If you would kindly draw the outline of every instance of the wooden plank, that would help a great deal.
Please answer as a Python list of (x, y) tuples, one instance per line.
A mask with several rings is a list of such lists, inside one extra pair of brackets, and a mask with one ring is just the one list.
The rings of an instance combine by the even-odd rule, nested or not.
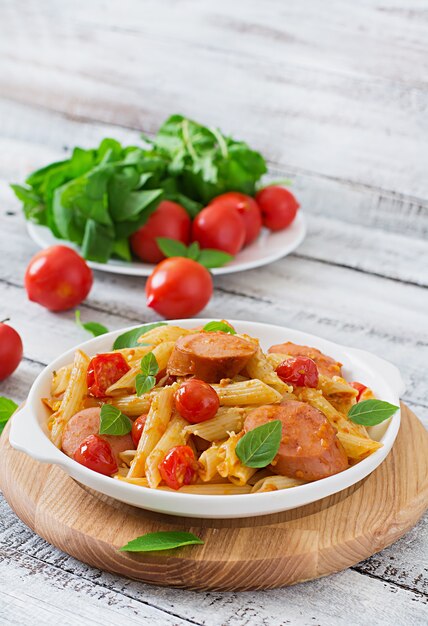
[(427, 24), (401, 4), (389, 12), (376, 0), (357, 6), (335, 0), (327, 13), (317, 0), (310, 0), (300, 8), (271, 0), (261, 6), (241, 0), (231, 3), (158, 3), (147, 0), (143, 6), (136, 0), (127, 0), (122, 4), (94, 2), (82, 13), (79, 0), (72, 1), (62, 10), (51, 0), (42, 6), (22, 2), (18, 13), (12, 4), (3, 16), (3, 34), (0, 44), (1, 59), (0, 89), (7, 97), (79, 117), (154, 131), (173, 108), (249, 140), (274, 162), (419, 197), (428, 197), (428, 182), (425, 175), (427, 148), (419, 139), (426, 131), (427, 88), (420, 78), (427, 66)]

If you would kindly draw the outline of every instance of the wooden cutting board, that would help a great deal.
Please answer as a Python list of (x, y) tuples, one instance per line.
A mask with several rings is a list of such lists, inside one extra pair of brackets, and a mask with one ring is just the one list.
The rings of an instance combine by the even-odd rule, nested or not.
[[(428, 506), (428, 435), (420, 422), (408, 408), (402, 405), (402, 425), (393, 449), (381, 466), (363, 481), (340, 493), (299, 509), (269, 516), (235, 520), (213, 520), (181, 518), (157, 514), (131, 507), (91, 491), (77, 483), (56, 466), (42, 464), (11, 448), (8, 441), (9, 426), (5, 430), (0, 440), (0, 486), (9, 504), (21, 519), (39, 535), (65, 552), (92, 566), (150, 583), (193, 589), (232, 590), (265, 589), (289, 585), (323, 576), (349, 567), (396, 541), (416, 523)], [(120, 552), (116, 549), (139, 535), (157, 530), (184, 530), (193, 532), (204, 540), (206, 544), (157, 553), (133, 554)]]

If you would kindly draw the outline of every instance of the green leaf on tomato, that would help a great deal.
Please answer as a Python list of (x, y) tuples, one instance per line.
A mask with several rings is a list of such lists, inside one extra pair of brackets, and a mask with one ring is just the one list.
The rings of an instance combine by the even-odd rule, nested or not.
[(6, 424), (15, 411), (17, 410), (18, 406), (14, 401), (4, 396), (0, 396), (0, 434), (1, 434)]
[(139, 338), (154, 328), (161, 326), (167, 325), (166, 322), (157, 322), (144, 325), (130, 330), (118, 336), (114, 342), (113, 346), (113, 350), (136, 347), (143, 344), (137, 342)]
[(128, 434), (132, 429), (132, 421), (117, 408), (109, 404), (105, 404), (101, 407), (100, 418), (100, 423), (99, 434), (103, 435), (114, 435), (119, 436)]
[(348, 418), (355, 423), (366, 426), (373, 426), (379, 424), (388, 419), (400, 408), (385, 401), (374, 399), (370, 399), (368, 400), (364, 400), (352, 406), (348, 413)]
[(204, 544), (204, 541), (193, 534), (188, 532), (176, 531), (161, 531), (157, 532), (149, 533), (136, 538), (120, 548), (119, 551), (138, 552), (147, 552), (174, 549), (188, 545)]
[(157, 237), (156, 241), (162, 253), (167, 257), (187, 257), (188, 248), (185, 244), (180, 241), (164, 237)]
[(81, 320), (81, 315), (80, 310), (76, 310), (75, 315), (75, 320), (77, 325), (81, 328), (89, 332), (95, 337), (108, 333), (109, 331), (105, 326), (97, 322), (89, 322), (83, 323)]
[(227, 253), (220, 250), (206, 248), (208, 249), (202, 249), (197, 260), (200, 264), (209, 269), (223, 266), (234, 258), (233, 256)]
[(235, 449), (236, 454), (243, 464), (252, 468), (264, 468), (272, 462), (276, 455), (280, 445), (282, 434), (282, 424), (280, 420), (273, 420), (246, 433), (238, 442)]

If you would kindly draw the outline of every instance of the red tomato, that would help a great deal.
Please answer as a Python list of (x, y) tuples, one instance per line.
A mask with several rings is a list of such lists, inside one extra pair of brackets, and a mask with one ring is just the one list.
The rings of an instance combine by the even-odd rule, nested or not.
[(229, 207), (221, 205), (209, 205), (200, 212), (193, 221), (192, 234), (192, 239), (198, 242), (201, 248), (212, 248), (221, 250), (232, 255), (240, 251), (244, 244), (246, 233), (244, 223), (237, 211), (231, 211)]
[(214, 417), (219, 407), (219, 397), (213, 388), (207, 383), (201, 380), (195, 379), (191, 379), (181, 384), (175, 395), (175, 406), (180, 415), (188, 421), (193, 424), (206, 421)]
[(147, 417), (147, 414), (144, 414), (136, 418), (134, 422), (133, 422), (131, 434), (134, 445), (137, 449), (137, 447), (142, 434)]
[(358, 391), (358, 396), (357, 394), (356, 401), (359, 402), (360, 400), (362, 395), (367, 388), (368, 387), (362, 384), (363, 383), (355, 382), (351, 382), (350, 385), (355, 389)]
[(131, 248), (135, 255), (144, 261), (151, 263), (157, 263), (165, 258), (156, 241), (156, 237), (165, 237), (180, 241), (188, 246), (190, 240), (191, 220), (185, 209), (177, 203), (165, 200), (160, 203), (154, 212), (149, 217), (147, 223), (132, 235), (130, 239)]
[(0, 321), (0, 381), (2, 381), (13, 373), (18, 366), (23, 356), (23, 345), (20, 336), (14, 328)]
[(88, 468), (96, 472), (109, 476), (117, 472), (118, 468), (117, 462), (110, 445), (107, 441), (98, 435), (90, 435), (84, 439), (76, 450), (73, 456), (74, 460)]
[(176, 490), (181, 488), (183, 485), (187, 485), (191, 483), (196, 473), (198, 466), (193, 450), (188, 445), (182, 445), (171, 448), (158, 467), (162, 478), (169, 487)]
[(121, 353), (111, 353), (109, 354), (100, 354), (92, 358), (89, 364), (87, 372), (87, 379), (88, 393), (95, 397), (101, 397), (105, 396), (107, 389), (121, 378), (130, 368), (130, 367)]
[(316, 363), (311, 358), (300, 356), (288, 358), (278, 365), (276, 372), (281, 379), (281, 380), (294, 386), (316, 388), (318, 384), (318, 379), (319, 377)]
[(213, 290), (213, 285), (211, 275), (207, 269), (193, 260), (180, 257), (171, 257), (163, 261), (155, 267), (146, 284), (147, 305), (155, 310), (161, 315), (168, 319), (190, 317), (196, 314), (206, 306), (211, 297)]
[(256, 195), (256, 201), (260, 208), (264, 225), (272, 231), (278, 231), (286, 228), (292, 223), (296, 216), (299, 204), (293, 194), (283, 187), (271, 186), (259, 191)]
[(239, 214), (244, 224), (245, 230), (245, 235), (244, 246), (248, 245), (254, 241), (259, 235), (262, 225), (262, 218), (260, 208), (254, 199), (250, 196), (237, 192), (228, 192), (217, 197), (212, 200), (209, 206), (220, 206), (225, 207), (230, 211), (236, 210)]
[(61, 311), (69, 309), (79, 304), (86, 298), (92, 286), (93, 280), (92, 272), (84, 260), (73, 250), (69, 247), (58, 245), (42, 250), (31, 259), (25, 274), (25, 285), (29, 299), (42, 305), (52, 311)]

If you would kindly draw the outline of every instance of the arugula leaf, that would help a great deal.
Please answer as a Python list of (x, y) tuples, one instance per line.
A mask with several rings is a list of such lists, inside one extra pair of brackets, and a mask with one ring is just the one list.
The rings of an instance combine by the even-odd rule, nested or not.
[(199, 244), (196, 240), (189, 245), (189, 246), (187, 250), (187, 257), (193, 260), (198, 260), (200, 263), (201, 252)]
[(187, 545), (198, 544), (204, 544), (204, 542), (193, 534), (188, 532), (174, 531), (160, 531), (158, 532), (148, 533), (136, 538), (120, 548), (119, 551), (138, 552), (146, 552), (173, 549)]
[(80, 310), (76, 310), (75, 315), (75, 320), (77, 325), (81, 328), (87, 331), (96, 337), (109, 332), (109, 330), (105, 326), (101, 324), (96, 322), (92, 322), (82, 323), (81, 320), (81, 315)]
[(148, 352), (141, 360), (141, 371), (144, 375), (149, 376), (155, 376), (159, 371), (159, 366), (155, 356), (152, 352)]
[(166, 322), (155, 322), (157, 323), (146, 324), (142, 326), (132, 329), (118, 336), (114, 342), (112, 350), (116, 350), (126, 348), (131, 348), (140, 345), (138, 341), (140, 337), (154, 328), (161, 326), (167, 325)]
[(117, 408), (109, 404), (105, 404), (101, 407), (100, 418), (100, 424), (99, 433), (107, 435), (116, 435), (118, 436), (128, 434), (132, 429), (132, 421)]
[(256, 468), (261, 468), (265, 467), (271, 463), (277, 454), (281, 440), (282, 434), (282, 424), (280, 420), (272, 420), (246, 433), (238, 442), (235, 449), (236, 454), (243, 464), (249, 467)]
[(0, 396), (0, 434), (1, 434), (7, 422), (16, 410), (18, 406), (14, 401), (4, 396)]
[(374, 399), (370, 399), (368, 400), (364, 400), (352, 406), (348, 413), (348, 418), (355, 423), (367, 426), (374, 426), (390, 418), (400, 408), (385, 401)]
[(220, 250), (206, 248), (208, 249), (202, 249), (197, 259), (196, 259), (200, 264), (209, 269), (213, 268), (220, 267), (231, 261), (234, 257), (227, 253)]
[(234, 257), (220, 250), (214, 249), (200, 249), (198, 242), (193, 242), (188, 247), (181, 242), (173, 239), (162, 237), (157, 237), (156, 241), (163, 254), (167, 257), (182, 257), (189, 258), (196, 261), (208, 269), (221, 266), (233, 259)]
[(227, 322), (223, 321), (210, 321), (203, 327), (203, 331), (209, 332), (218, 331), (228, 333), (232, 335), (236, 334), (236, 332)]
[(164, 237), (157, 237), (156, 241), (162, 253), (167, 257), (188, 257), (188, 249), (186, 245), (180, 241)]
[(156, 384), (156, 380), (155, 376), (148, 375), (142, 374), (137, 374), (136, 379), (136, 395), (141, 396), (144, 394), (149, 392)]

